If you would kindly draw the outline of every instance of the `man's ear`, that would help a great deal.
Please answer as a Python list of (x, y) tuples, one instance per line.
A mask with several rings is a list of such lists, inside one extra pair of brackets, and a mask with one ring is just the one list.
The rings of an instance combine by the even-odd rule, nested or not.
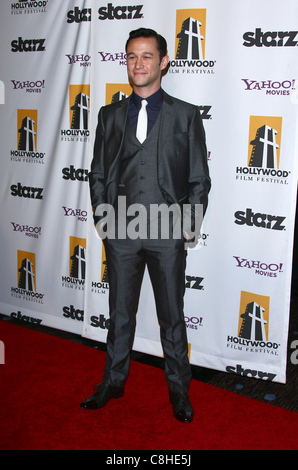
[(167, 67), (169, 63), (170, 58), (169, 57), (167, 54), (166, 56), (164, 56), (161, 62), (160, 67), (161, 70), (165, 70)]

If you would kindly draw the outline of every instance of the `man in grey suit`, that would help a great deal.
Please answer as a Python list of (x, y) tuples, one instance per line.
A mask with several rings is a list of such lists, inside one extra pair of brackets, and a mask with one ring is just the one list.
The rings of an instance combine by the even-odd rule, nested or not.
[[(129, 371), (130, 355), (135, 333), (137, 307), (144, 269), (147, 265), (154, 293), (165, 360), (165, 372), (175, 419), (189, 424), (193, 419), (193, 410), (189, 397), (189, 387), (191, 379), (184, 311), (185, 274), (187, 251), (184, 244), (197, 237), (200, 215), (206, 212), (210, 185), (204, 129), (198, 107), (184, 102), (170, 96), (161, 89), (161, 78), (169, 63), (166, 40), (153, 30), (142, 28), (131, 32), (126, 45), (128, 75), (133, 88), (132, 96), (122, 101), (104, 107), (100, 110), (90, 177), (91, 200), (95, 211), (95, 221), (104, 239), (110, 288), (110, 327), (108, 332), (106, 365), (102, 383), (94, 394), (82, 403), (81, 407), (86, 410), (96, 410), (105, 406), (111, 398), (122, 398)], [(143, 217), (145, 229), (139, 231), (140, 236), (123, 236), (123, 227), (116, 221), (115, 236), (107, 233), (102, 208), (112, 207), (120, 220), (123, 215), (119, 200), (124, 196), (128, 207), (137, 204)], [(163, 206), (178, 208), (178, 213), (187, 207), (188, 217), (188, 226), (180, 222), (179, 237), (174, 236), (175, 210), (168, 219), (169, 236), (163, 237), (162, 216), (149, 218), (150, 208)], [(128, 210), (124, 217), (126, 229), (131, 221), (131, 214)], [(154, 222), (157, 227), (153, 237), (151, 228)]]

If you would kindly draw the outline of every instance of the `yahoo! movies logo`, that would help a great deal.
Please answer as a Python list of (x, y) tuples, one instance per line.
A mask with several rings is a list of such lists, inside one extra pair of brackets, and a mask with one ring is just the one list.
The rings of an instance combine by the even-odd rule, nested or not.
[(170, 73), (184, 73), (197, 73), (214, 74), (214, 69), (215, 61), (209, 60), (206, 53), (207, 33), (206, 9), (185, 9), (181, 10), (177, 10), (176, 25), (176, 29), (175, 60), (170, 61)]
[(84, 290), (86, 274), (86, 239), (74, 237), (70, 237), (69, 242), (69, 274), (62, 277), (62, 287), (64, 287), (79, 290)]
[(110, 63), (110, 64), (113, 63), (118, 62), (118, 65), (122, 66), (126, 66), (127, 64), (127, 54), (124, 52), (113, 52), (115, 53), (100, 51), (97, 53), (101, 56), (100, 57), (101, 62)]
[(19, 163), (44, 164), (45, 154), (44, 152), (39, 152), (37, 148), (38, 138), (38, 110), (19, 109), (17, 115), (17, 150), (11, 150), (10, 155), (12, 163), (13, 162)]
[(279, 81), (269, 80), (262, 80), (262, 81), (247, 79), (242, 79), (245, 85), (245, 91), (254, 92), (262, 92), (268, 96), (290, 96), (296, 89), (296, 79)]
[(17, 265), (18, 283), (18, 287), (11, 287), (11, 296), (18, 299), (29, 302), (33, 302), (43, 304), (44, 294), (38, 293), (37, 290), (36, 265), (36, 257), (35, 253), (26, 252), (22, 251), (18, 251), (17, 256)]
[(280, 345), (274, 342), (270, 339), (269, 329), (270, 317), (270, 297), (243, 291), (241, 293), (237, 336), (231, 335), (227, 337), (227, 348), (237, 351), (238, 356), (242, 351), (245, 355), (250, 354), (255, 355), (264, 354), (276, 357), (278, 357)]
[(282, 129), (282, 117), (257, 116), (250, 116), (248, 152), (247, 167), (236, 166), (236, 180), (261, 183), (287, 185), (290, 172), (281, 168)]
[(232, 256), (236, 261), (236, 267), (243, 269), (248, 269), (256, 275), (270, 278), (275, 279), (280, 275), (283, 274), (283, 269), (284, 263), (271, 263), (260, 261), (261, 260), (243, 258), (238, 256)]
[(88, 214), (87, 211), (80, 208), (74, 209), (70, 207), (62, 206), (63, 211), (64, 213), (64, 217), (75, 217), (75, 219), (79, 222), (87, 222), (88, 218)]
[(33, 238), (37, 239), (42, 236), (42, 227), (37, 227), (39, 226), (34, 227), (29, 225), (20, 224), (14, 223), (16, 222), (11, 222), (12, 227), (14, 233), (19, 233), (27, 237)]
[(91, 65), (91, 56), (88, 54), (66, 54), (66, 56), (68, 59), (69, 60), (68, 65), (74, 65), (79, 64), (80, 67), (90, 67)]
[(69, 85), (69, 129), (61, 130), (61, 141), (82, 142), (89, 142), (90, 131), (89, 130), (90, 106), (90, 85)]
[(23, 91), (27, 93), (42, 93), (42, 92), (45, 88), (45, 80), (35, 80), (31, 81), (27, 80), (28, 81), (11, 80), (11, 81), (13, 85), (13, 90), (19, 90)]

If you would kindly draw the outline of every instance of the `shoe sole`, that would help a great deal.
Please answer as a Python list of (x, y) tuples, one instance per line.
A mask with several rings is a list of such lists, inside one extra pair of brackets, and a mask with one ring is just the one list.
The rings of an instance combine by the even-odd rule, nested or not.
[(80, 406), (80, 407), (82, 410), (89, 411), (96, 411), (103, 408), (107, 405), (110, 400), (114, 399), (118, 399), (124, 396), (124, 392), (120, 392), (116, 394), (109, 398), (109, 400), (102, 405), (100, 406), (94, 403), (94, 405), (88, 404), (89, 403), (84, 404), (84, 401)]

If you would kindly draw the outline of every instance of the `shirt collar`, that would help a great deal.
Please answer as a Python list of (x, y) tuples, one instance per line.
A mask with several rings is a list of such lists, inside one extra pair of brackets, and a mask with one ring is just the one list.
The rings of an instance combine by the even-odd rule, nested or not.
[[(163, 91), (161, 87), (157, 92), (150, 96), (146, 98), (147, 103), (148, 101), (148, 106), (153, 109), (157, 108), (161, 108), (163, 100)], [(137, 109), (140, 109), (143, 98), (138, 95), (133, 91), (131, 98)]]

